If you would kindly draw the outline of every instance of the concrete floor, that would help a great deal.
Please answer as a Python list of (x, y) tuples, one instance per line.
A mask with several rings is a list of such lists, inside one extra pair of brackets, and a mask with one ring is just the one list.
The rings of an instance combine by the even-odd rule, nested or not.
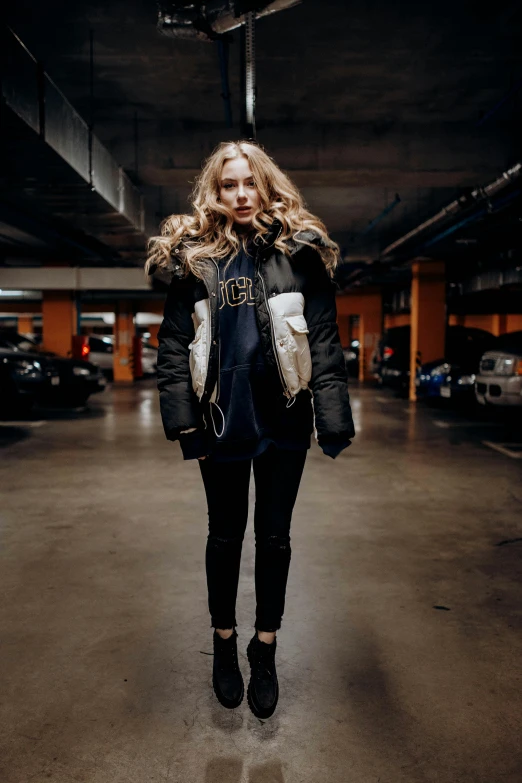
[[(352, 391), (358, 437), (335, 462), (312, 448), (293, 519), (292, 556), (285, 615), (278, 637), (279, 707), (272, 718), (262, 723), (251, 714), (246, 701), (234, 712), (221, 707), (211, 689), (212, 643), (204, 567), (206, 508), (197, 464), (182, 461), (178, 446), (163, 439), (154, 383), (98, 395), (85, 413), (48, 413), (42, 426), (0, 428), (1, 482), (5, 490), (0, 513), (0, 780), (4, 783), (37, 783), (51, 779), (60, 783), (143, 783), (150, 781), (202, 783), (520, 783), (522, 779), (522, 708), (520, 694), (522, 667), (522, 481), (522, 462), (483, 446), (481, 439), (506, 440), (499, 427), (420, 407), (375, 390)], [(245, 647), (254, 630), (253, 533), (250, 522), (244, 548), (238, 609), (240, 661), (245, 678), (249, 677)]]

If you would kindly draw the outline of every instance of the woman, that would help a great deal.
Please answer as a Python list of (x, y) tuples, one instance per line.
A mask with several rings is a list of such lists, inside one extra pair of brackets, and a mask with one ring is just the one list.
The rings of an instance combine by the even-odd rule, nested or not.
[(329, 239), (324, 224), (307, 210), (297, 189), (260, 146), (249, 141), (220, 143), (205, 164), (194, 189), (191, 215), (173, 215), (162, 224), (162, 236), (151, 239), (147, 271), (151, 274), (160, 266), (172, 274), (159, 335), (158, 384), (162, 419), (167, 439), (179, 440), (185, 460), (198, 459), (207, 499), (209, 522), (206, 550), (206, 571), (214, 650), (213, 685), (217, 698), (225, 707), (234, 708), (242, 702), (244, 687), (237, 656), (236, 603), (242, 544), (247, 522), (250, 473), (253, 466), (256, 494), (254, 522), (256, 610), (255, 632), (247, 647), (251, 673), (247, 694), (250, 709), (261, 719), (272, 715), (278, 702), (278, 682), (275, 664), (276, 632), (281, 626), (291, 553), (289, 526), (313, 430), (321, 450), (334, 459), (355, 434), (349, 401), (346, 370), (336, 322), (335, 287), (330, 277), (337, 262), (338, 246)]

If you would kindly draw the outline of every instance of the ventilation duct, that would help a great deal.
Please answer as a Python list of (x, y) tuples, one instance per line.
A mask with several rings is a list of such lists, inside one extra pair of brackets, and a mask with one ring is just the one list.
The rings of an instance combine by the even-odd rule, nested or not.
[(216, 40), (221, 36), (246, 23), (248, 13), (255, 13), (256, 19), (284, 10), (299, 4), (302, 0), (275, 0), (269, 3), (257, 3), (251, 0), (211, 0), (207, 2), (159, 2), (158, 7), (158, 28), (161, 33), (170, 37), (210, 42)]

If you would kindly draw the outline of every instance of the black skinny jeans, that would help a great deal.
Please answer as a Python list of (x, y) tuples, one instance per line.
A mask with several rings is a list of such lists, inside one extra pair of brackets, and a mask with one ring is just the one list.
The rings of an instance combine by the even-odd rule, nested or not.
[(252, 459), (229, 462), (215, 462), (211, 456), (199, 461), (208, 504), (209, 528), (206, 549), (206, 567), (211, 627), (225, 629), (236, 628), (236, 606), (242, 546), (247, 523), (250, 474), (253, 466), (256, 494), (254, 521), (255, 547), (256, 630), (275, 631), (280, 628), (285, 604), (286, 587), (291, 556), (290, 531), (291, 518), (307, 454), (307, 449), (296, 451), (277, 449), (273, 444), (259, 456)]

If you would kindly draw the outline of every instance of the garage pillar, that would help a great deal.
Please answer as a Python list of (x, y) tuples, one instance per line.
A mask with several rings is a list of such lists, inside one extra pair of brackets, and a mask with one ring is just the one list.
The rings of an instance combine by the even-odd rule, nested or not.
[(373, 376), (371, 370), (370, 361), (380, 339), (382, 332), (382, 293), (376, 294), (368, 294), (363, 297), (363, 301), (360, 312), (359, 329), (359, 339), (360, 343), (359, 354), (359, 381), (372, 380)]
[(159, 346), (158, 338), (158, 334), (160, 326), (160, 324), (149, 324), (147, 328), (149, 329), (150, 335), (149, 341), (152, 346), (157, 347)]
[(445, 266), (444, 262), (416, 259), (412, 265), (410, 356), (410, 372), (409, 397), (410, 401), (416, 401), (416, 387), (415, 383), (417, 368), (423, 363), (443, 357), (445, 349), (446, 315), (446, 297)]
[(18, 315), (17, 324), (17, 330), (19, 334), (26, 335), (33, 333), (33, 319), (32, 315)]
[(382, 307), (382, 294), (379, 288), (368, 288), (353, 294), (341, 295), (337, 297), (337, 305), (338, 317), (355, 315), (359, 315), (359, 381), (372, 380), (372, 375), (370, 361), (381, 337), (383, 316)]
[(343, 348), (349, 347), (350, 343), (350, 323), (349, 325), (350, 315), (337, 315), (337, 321), (338, 327), (341, 344)]
[(116, 305), (115, 320), (115, 340), (113, 358), (113, 375), (114, 383), (125, 385), (132, 384), (134, 379), (132, 355), (132, 346), (135, 330), (131, 303), (126, 301), (121, 301)]
[(499, 336), (504, 334), (508, 331), (507, 324), (507, 314), (494, 314), (492, 317), (492, 326), (491, 330), (494, 335)]
[(43, 344), (44, 349), (55, 353), (61, 356), (70, 356), (72, 352), (72, 338), (77, 332), (77, 315), (75, 298), (72, 292), (66, 291), (43, 291), (42, 306)]

